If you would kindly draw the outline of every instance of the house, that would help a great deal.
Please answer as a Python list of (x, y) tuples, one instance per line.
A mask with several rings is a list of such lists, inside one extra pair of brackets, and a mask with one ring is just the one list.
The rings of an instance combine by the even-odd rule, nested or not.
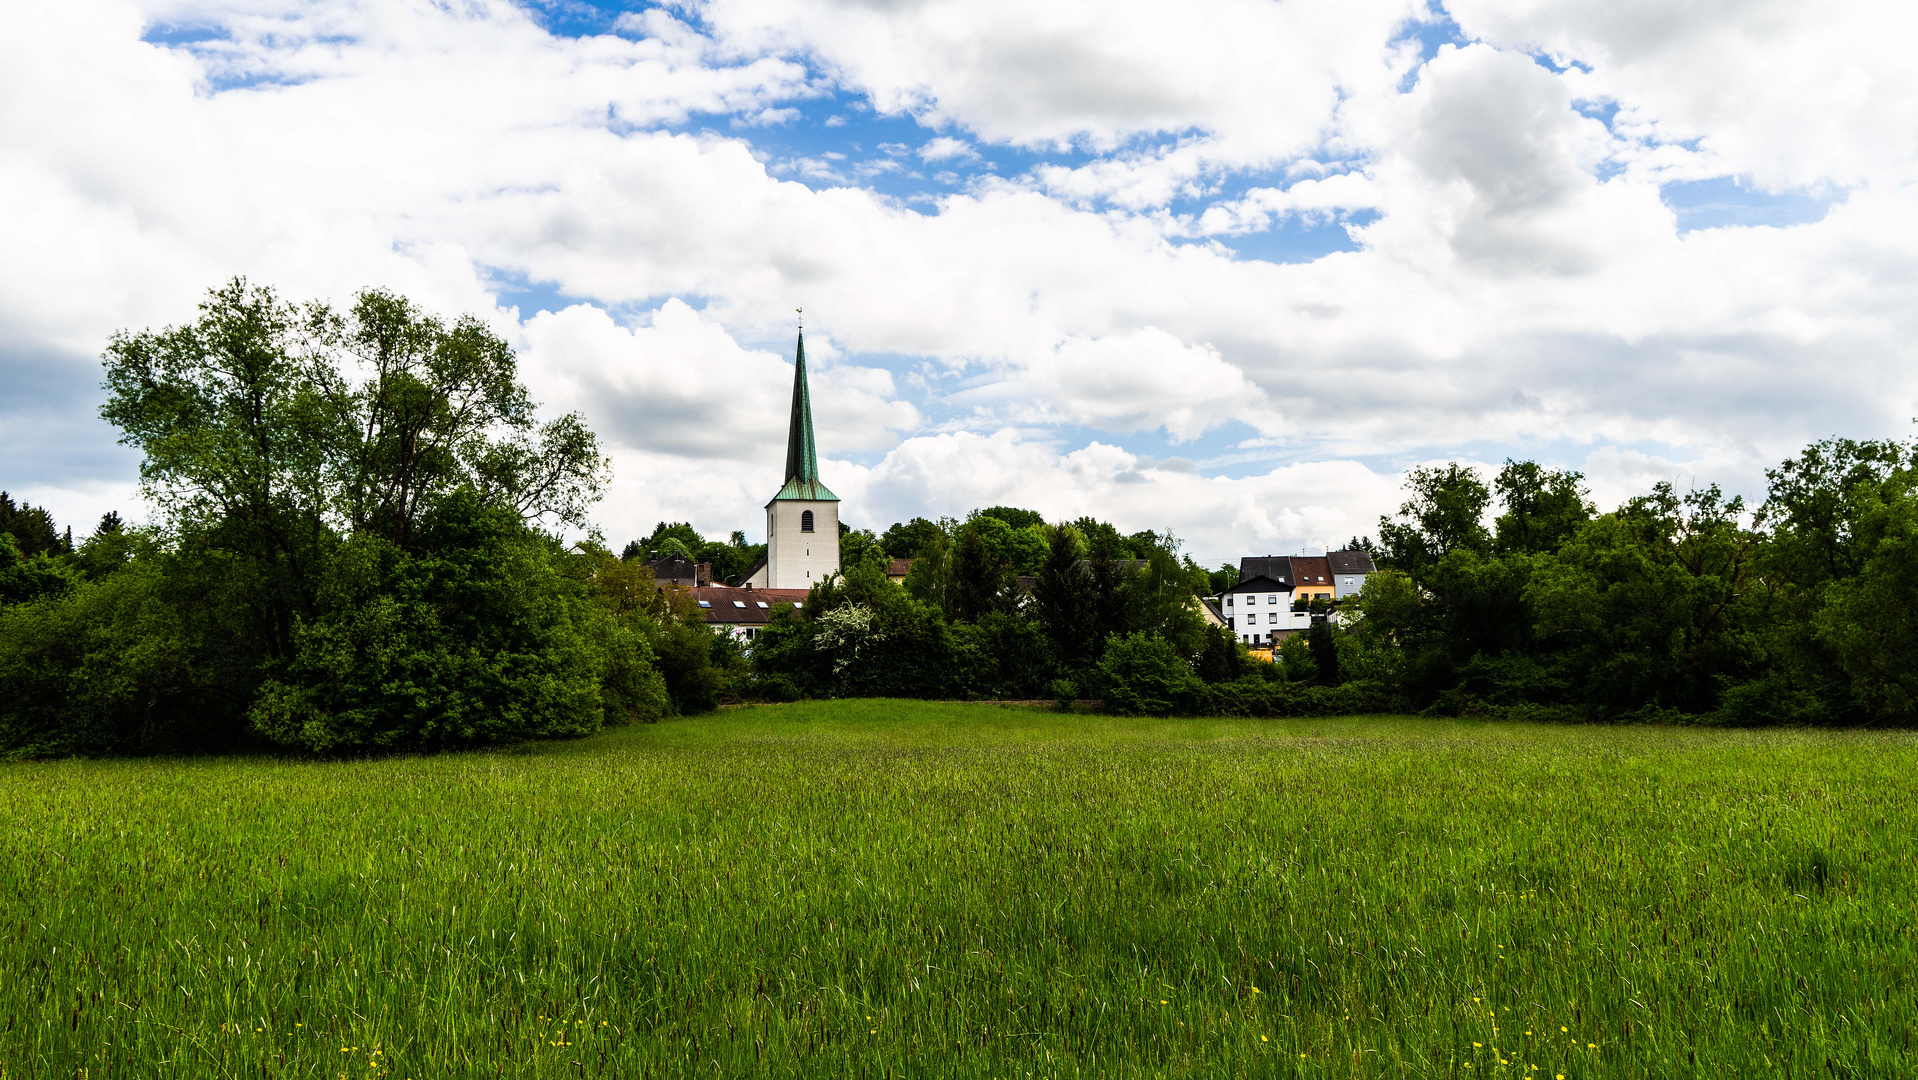
[[(1310, 612), (1293, 610), (1294, 588), (1292, 584), (1264, 574), (1254, 574), (1221, 593), (1219, 599), (1219, 611), (1228, 628), (1247, 645), (1270, 646), (1297, 632), (1309, 628)], [(1291, 577), (1288, 565), (1286, 572)]]
[(1314, 599), (1322, 598), (1329, 602), (1334, 598), (1335, 588), (1327, 556), (1289, 556), (1295, 589), (1294, 602), (1303, 605)]
[[(1348, 549), (1317, 556), (1303, 555), (1247, 557), (1240, 559), (1240, 584), (1220, 594), (1220, 610), (1241, 640), (1248, 644), (1274, 644), (1311, 625), (1310, 604), (1317, 599), (1333, 603), (1361, 592), (1367, 575), (1377, 572), (1367, 552)], [(1274, 604), (1284, 606), (1283, 619), (1272, 609)]]
[(1363, 588), (1367, 575), (1374, 573), (1376, 569), (1370, 556), (1366, 551), (1350, 549), (1328, 553), (1326, 558), (1334, 579), (1335, 599), (1341, 599), (1355, 595)]
[(1202, 619), (1207, 626), (1231, 629), (1216, 598), (1206, 597), (1195, 598)]
[(706, 623), (749, 642), (764, 628), (774, 610), (803, 606), (808, 594), (806, 589), (761, 589), (745, 587), (701, 586), (686, 590)]
[(711, 584), (711, 563), (696, 563), (690, 559), (678, 556), (664, 556), (647, 561), (643, 564), (652, 569), (656, 583), (662, 587), (670, 585), (679, 587), (690, 588)]
[(887, 573), (888, 580), (897, 585), (903, 585), (909, 573), (914, 560), (909, 558), (892, 558)]

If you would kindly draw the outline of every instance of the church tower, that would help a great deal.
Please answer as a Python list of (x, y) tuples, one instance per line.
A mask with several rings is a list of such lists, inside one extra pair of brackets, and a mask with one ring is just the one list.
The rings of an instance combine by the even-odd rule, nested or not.
[(805, 589), (840, 569), (838, 498), (820, 482), (804, 352), (803, 328), (798, 337), (784, 484), (767, 505), (767, 538), (766, 587), (782, 589)]

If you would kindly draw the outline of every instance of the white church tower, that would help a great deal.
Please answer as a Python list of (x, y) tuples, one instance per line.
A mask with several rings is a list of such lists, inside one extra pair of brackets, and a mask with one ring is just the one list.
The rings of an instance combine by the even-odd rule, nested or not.
[(806, 370), (802, 328), (798, 341), (784, 484), (767, 505), (767, 557), (762, 579), (751, 584), (776, 589), (806, 589), (840, 569), (838, 498), (819, 481), (817, 457)]

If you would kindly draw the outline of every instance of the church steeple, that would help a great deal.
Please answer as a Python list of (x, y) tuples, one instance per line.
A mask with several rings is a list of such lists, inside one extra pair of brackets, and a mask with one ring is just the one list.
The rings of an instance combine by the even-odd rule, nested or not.
[(802, 329), (799, 333), (796, 356), (784, 484), (774, 500), (836, 500), (836, 496), (819, 481), (816, 446), (807, 377)]

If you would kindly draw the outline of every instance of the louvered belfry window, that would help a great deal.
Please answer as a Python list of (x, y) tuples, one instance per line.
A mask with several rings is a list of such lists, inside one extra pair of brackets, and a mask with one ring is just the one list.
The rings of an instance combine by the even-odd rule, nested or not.
[(814, 526), (814, 512), (810, 510), (804, 510), (801, 516), (801, 531), (809, 533), (815, 531)]

